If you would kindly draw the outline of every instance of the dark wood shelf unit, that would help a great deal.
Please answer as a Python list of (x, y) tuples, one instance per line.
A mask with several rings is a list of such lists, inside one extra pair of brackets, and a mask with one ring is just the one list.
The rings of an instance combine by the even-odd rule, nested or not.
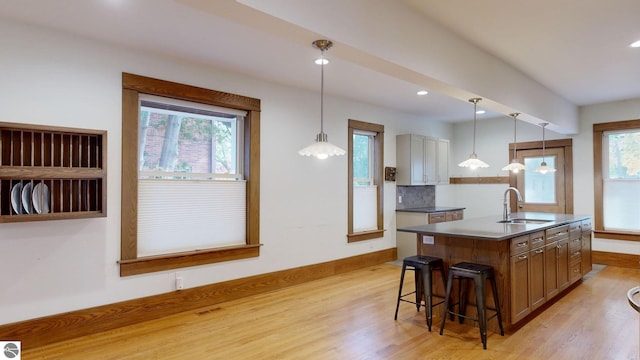
[(107, 131), (0, 122), (0, 223), (102, 217), (106, 216), (106, 149)]

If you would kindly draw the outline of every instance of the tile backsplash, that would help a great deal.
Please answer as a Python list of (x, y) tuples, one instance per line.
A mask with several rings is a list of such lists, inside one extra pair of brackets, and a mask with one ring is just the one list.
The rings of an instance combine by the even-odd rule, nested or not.
[[(426, 185), (424, 186), (396, 186), (396, 209), (398, 210), (423, 207), (435, 207), (435, 185)], [(399, 203), (399, 198), (402, 197), (402, 203)]]

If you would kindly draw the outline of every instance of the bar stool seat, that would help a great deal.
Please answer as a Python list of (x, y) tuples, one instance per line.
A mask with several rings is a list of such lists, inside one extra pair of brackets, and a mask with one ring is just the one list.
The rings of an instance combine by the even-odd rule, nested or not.
[[(443, 303), (443, 301), (433, 304), (433, 296), (444, 299), (444, 296), (433, 294), (432, 283), (432, 272), (436, 270), (440, 271), (442, 280), (443, 287), (446, 286), (446, 278), (443, 260), (439, 258), (428, 256), (418, 255), (404, 258), (403, 263), (396, 307), (394, 319), (397, 320), (399, 305), (401, 301), (415, 304), (418, 312), (422, 303), (422, 299), (424, 296), (426, 319), (428, 330), (431, 331), (432, 321), (432, 308)], [(406, 269), (414, 271), (414, 290), (405, 294), (402, 293), (405, 273)], [(415, 294), (415, 301), (404, 298)]]
[[(499, 304), (498, 293), (493, 267), (487, 265), (467, 262), (461, 262), (449, 267), (449, 274), (445, 298), (445, 312), (441, 322), (440, 335), (442, 335), (444, 328), (447, 314), (452, 315), (452, 321), (457, 314), (459, 318), (460, 323), (463, 323), (464, 319), (468, 319), (479, 322), (480, 333), (483, 346), (486, 350), (487, 342), (487, 321), (497, 316), (500, 331), (500, 335), (504, 337), (504, 332), (502, 322), (502, 317)], [(476, 298), (477, 317), (466, 316), (466, 295), (467, 282), (474, 282)], [(449, 306), (452, 284), (454, 280), (458, 280), (458, 302), (452, 305), (458, 305), (458, 312), (454, 312)], [(486, 303), (485, 287), (488, 279), (491, 285), (494, 302), (494, 307), (488, 307)], [(491, 310), (495, 312), (492, 316), (487, 317), (487, 310)]]

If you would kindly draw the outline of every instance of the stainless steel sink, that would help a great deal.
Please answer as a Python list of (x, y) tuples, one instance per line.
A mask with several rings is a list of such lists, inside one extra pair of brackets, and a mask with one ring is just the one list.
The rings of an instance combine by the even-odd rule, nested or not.
[(497, 223), (516, 224), (540, 224), (550, 222), (551, 220), (532, 219), (516, 218), (517, 219), (502, 220), (497, 222)]

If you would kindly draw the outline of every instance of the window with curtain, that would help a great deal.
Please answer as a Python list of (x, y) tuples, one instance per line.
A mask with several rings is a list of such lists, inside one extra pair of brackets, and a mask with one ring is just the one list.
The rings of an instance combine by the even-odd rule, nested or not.
[(637, 209), (640, 202), (640, 120), (630, 120), (626, 121), (593, 124), (594, 160), (594, 166), (595, 232), (599, 237), (612, 239), (640, 241), (640, 214)]
[(123, 73), (122, 165), (121, 253), (120, 274), (126, 276), (259, 256), (260, 120), (260, 100), (233, 94), (131, 74)]
[(382, 162), (384, 126), (355, 120), (349, 120), (349, 221), (348, 238), (350, 242), (382, 237), (383, 233), (383, 217), (382, 213), (383, 205), (383, 185)]

